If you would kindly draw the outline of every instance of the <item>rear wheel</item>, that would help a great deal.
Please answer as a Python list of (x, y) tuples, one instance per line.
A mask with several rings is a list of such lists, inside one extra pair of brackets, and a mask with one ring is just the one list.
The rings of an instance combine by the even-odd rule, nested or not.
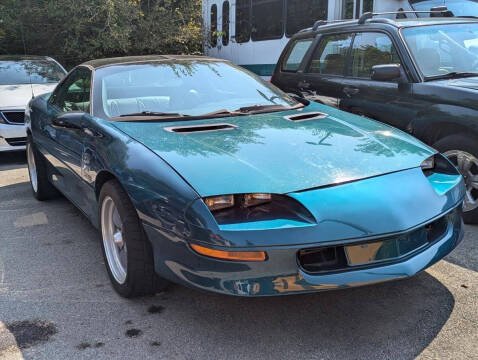
[(39, 153), (32, 141), (31, 136), (28, 136), (26, 148), (28, 170), (31, 188), (34, 196), (36, 199), (41, 201), (53, 198), (59, 195), (58, 191), (53, 186), (48, 179), (46, 162), (41, 153)]
[(477, 140), (463, 135), (454, 135), (444, 138), (435, 143), (434, 147), (447, 156), (450, 160), (455, 165), (462, 175), (464, 179), (466, 187), (466, 193), (463, 208), (463, 215), (465, 223), (474, 224), (478, 223), (478, 144)]
[(135, 209), (126, 192), (116, 180), (111, 180), (104, 184), (100, 192), (99, 205), (99, 214), (101, 229), (103, 254), (109, 277), (116, 291), (123, 297), (134, 297), (152, 294), (164, 290), (169, 282), (157, 276), (154, 270), (154, 264), (152, 248), (145, 234)]

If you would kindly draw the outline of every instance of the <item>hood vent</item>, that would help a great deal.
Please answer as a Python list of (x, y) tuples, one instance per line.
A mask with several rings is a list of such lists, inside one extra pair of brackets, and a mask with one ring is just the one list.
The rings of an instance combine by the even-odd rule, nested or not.
[(284, 116), (285, 119), (296, 122), (308, 121), (311, 120), (322, 119), (328, 117), (328, 114), (319, 112), (311, 112), (307, 113), (297, 114), (286, 116)]
[(169, 132), (182, 133), (193, 133), (208, 132), (221, 131), (232, 130), (237, 128), (237, 126), (231, 124), (225, 123), (220, 123), (216, 124), (205, 124), (201, 125), (183, 126), (166, 127), (165, 130)]

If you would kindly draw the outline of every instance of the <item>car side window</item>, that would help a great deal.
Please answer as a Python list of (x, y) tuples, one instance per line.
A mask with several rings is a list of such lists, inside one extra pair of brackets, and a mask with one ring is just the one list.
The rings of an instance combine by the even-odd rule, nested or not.
[(284, 61), (282, 66), (282, 70), (285, 71), (296, 72), (298, 69), (304, 57), (311, 45), (314, 39), (308, 39), (306, 40), (299, 40), (294, 42), (289, 51)]
[(389, 36), (383, 33), (365, 32), (363, 33), (357, 33), (354, 40), (352, 48), (352, 67), (351, 76), (357, 78), (365, 78), (370, 79), (372, 67), (376, 65), (397, 64), (401, 63), (398, 53), (393, 44)]
[(53, 95), (52, 104), (56, 106), (61, 112), (80, 111), (89, 112), (90, 104), (91, 73), (87, 68), (79, 68), (70, 74), (70, 75), (61, 85), (57, 92)]
[(326, 75), (338, 75), (343, 76), (344, 74), (347, 57), (352, 41), (352, 34), (338, 34), (334, 35), (328, 35), (323, 37), (314, 53), (308, 72)]

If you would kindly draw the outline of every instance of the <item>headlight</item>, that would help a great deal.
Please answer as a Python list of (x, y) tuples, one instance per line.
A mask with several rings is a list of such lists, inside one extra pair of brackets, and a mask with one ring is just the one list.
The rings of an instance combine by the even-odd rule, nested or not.
[(209, 209), (211, 211), (215, 211), (232, 207), (234, 206), (234, 196), (232, 195), (225, 195), (223, 196), (216, 196), (204, 198), (203, 200)]
[(263, 204), (271, 201), (272, 197), (271, 194), (259, 193), (255, 194), (248, 194), (244, 195), (244, 206), (248, 207)]
[(424, 160), (421, 164), (422, 171), (423, 170), (430, 170), (434, 168), (435, 166), (435, 155), (432, 156)]
[(264, 193), (256, 193), (252, 194), (230, 195), (215, 196), (203, 198), (204, 203), (205, 203), (211, 212), (216, 211), (233, 207), (238, 204), (241, 207), (250, 207), (260, 205), (271, 201), (273, 195)]
[(447, 174), (454, 175), (458, 175), (459, 173), (454, 164), (447, 158), (443, 154), (438, 153), (433, 156), (426, 159), (422, 162), (421, 167), (422, 170), (427, 177), (435, 173)]

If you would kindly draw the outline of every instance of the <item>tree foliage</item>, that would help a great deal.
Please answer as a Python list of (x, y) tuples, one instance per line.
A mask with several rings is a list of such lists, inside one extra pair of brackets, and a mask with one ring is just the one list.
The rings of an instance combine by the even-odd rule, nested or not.
[(154, 54), (197, 54), (202, 52), (201, 0), (0, 0), (0, 54), (7, 54), (30, 54), (52, 56), (69, 67), (90, 59), (115, 56)]

